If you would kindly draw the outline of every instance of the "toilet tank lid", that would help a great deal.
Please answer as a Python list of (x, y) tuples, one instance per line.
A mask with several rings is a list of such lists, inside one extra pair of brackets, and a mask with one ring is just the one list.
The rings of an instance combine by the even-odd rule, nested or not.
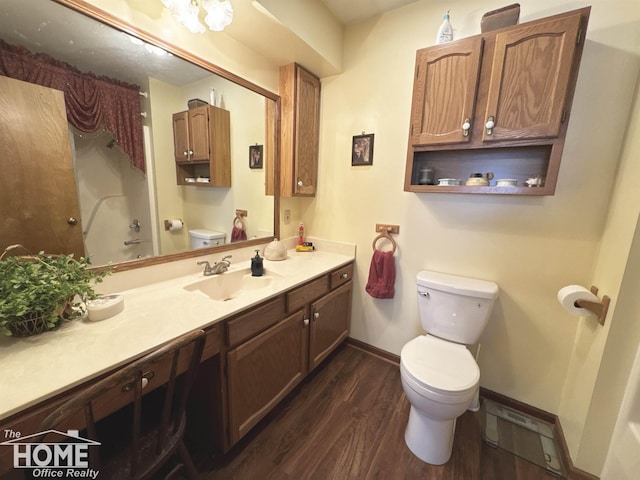
[(419, 286), (430, 288), (441, 291), (460, 295), (471, 296), (480, 298), (493, 299), (497, 298), (499, 289), (498, 285), (494, 282), (458, 276), (430, 271), (420, 271), (417, 275), (417, 282)]
[(225, 234), (223, 232), (219, 232), (205, 229), (195, 229), (193, 230), (189, 230), (189, 234), (194, 237), (203, 239), (207, 239), (224, 238)]

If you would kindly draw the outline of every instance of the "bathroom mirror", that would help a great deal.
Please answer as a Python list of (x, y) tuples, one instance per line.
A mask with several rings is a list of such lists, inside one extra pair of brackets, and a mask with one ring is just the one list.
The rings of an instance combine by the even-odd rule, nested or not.
[[(85, 254), (90, 256), (94, 265), (115, 264), (122, 270), (236, 247), (239, 243), (230, 243), (234, 225), (245, 229), (246, 238), (241, 244), (256, 244), (278, 235), (277, 216), (279, 197), (265, 194), (267, 185), (272, 192), (277, 171), (276, 158), (276, 123), (279, 100), (277, 95), (170, 45), (159, 48), (154, 38), (140, 32), (134, 36), (122, 31), (135, 32), (135, 28), (84, 3), (67, 0), (0, 0), (0, 39), (9, 44), (23, 46), (33, 53), (45, 53), (78, 69), (140, 86), (146, 167), (145, 174), (135, 168), (109, 132), (82, 133), (71, 127), (70, 140)], [(200, 99), (230, 111), (231, 188), (177, 185), (173, 146), (172, 114), (187, 110), (190, 99)], [(11, 218), (13, 207), (2, 210), (3, 221), (25, 238), (11, 243), (28, 243), (30, 238), (40, 236), (38, 222), (17, 222)], [(201, 230), (223, 234), (212, 239), (207, 250), (193, 251), (189, 230)], [(264, 156), (263, 169), (250, 166), (249, 152), (258, 145)], [(235, 215), (238, 210), (248, 212), (241, 223)], [(0, 179), (0, 190), (9, 190), (3, 183), (8, 180), (4, 174)], [(31, 192), (23, 198), (39, 197), (39, 192)], [(165, 219), (172, 226), (167, 231)]]

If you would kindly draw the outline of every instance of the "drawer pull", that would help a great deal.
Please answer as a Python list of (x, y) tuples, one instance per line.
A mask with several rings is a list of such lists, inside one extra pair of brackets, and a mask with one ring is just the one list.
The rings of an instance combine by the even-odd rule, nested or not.
[(341, 279), (347, 279), (348, 277), (348, 273), (344, 272), (346, 273), (342, 273), (340, 276)]
[[(143, 389), (147, 386), (149, 382), (155, 375), (153, 371), (150, 371), (143, 374), (141, 382), (142, 386), (142, 390)], [(122, 392), (126, 392), (131, 391), (133, 388), (134, 390), (135, 382), (129, 382), (122, 386), (121, 390)]]

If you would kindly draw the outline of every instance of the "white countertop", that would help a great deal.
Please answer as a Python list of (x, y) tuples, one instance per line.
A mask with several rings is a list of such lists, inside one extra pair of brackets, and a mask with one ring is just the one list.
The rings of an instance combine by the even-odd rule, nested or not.
[[(333, 249), (329, 241), (323, 248), (311, 253), (300, 253), (290, 250), (287, 259), (282, 261), (264, 261), (265, 275), (274, 274), (271, 284), (259, 290), (245, 292), (237, 298), (226, 301), (214, 301), (201, 292), (184, 290), (186, 285), (205, 279), (201, 271), (120, 291), (124, 298), (124, 311), (110, 318), (96, 322), (83, 319), (72, 321), (53, 331), (26, 338), (0, 337), (0, 420), (108, 371), (133, 359), (186, 332), (211, 325), (355, 259), (355, 246), (342, 243)], [(233, 262), (228, 272), (249, 267), (249, 260)], [(109, 278), (110, 285), (117, 285), (117, 274)]]

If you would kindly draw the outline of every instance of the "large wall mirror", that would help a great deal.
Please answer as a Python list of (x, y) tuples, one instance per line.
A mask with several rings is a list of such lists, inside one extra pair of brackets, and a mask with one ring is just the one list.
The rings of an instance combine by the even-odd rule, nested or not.
[[(48, 250), (47, 241), (80, 229), (82, 254), (90, 256), (94, 265), (115, 264), (122, 270), (236, 247), (240, 243), (231, 243), (234, 227), (244, 230), (240, 241), (242, 245), (258, 244), (278, 234), (277, 216), (279, 197), (265, 193), (273, 190), (277, 151), (277, 120), (278, 96), (173, 46), (158, 47), (159, 40), (142, 33), (132, 35), (121, 30), (137, 30), (85, 4), (77, 12), (70, 1), (0, 0), (0, 39), (7, 45), (23, 47), (34, 53), (44, 53), (81, 71), (139, 86), (145, 163), (145, 172), (135, 166), (109, 130), (83, 132), (70, 125), (65, 128), (70, 152), (70, 173), (59, 172), (56, 166), (64, 156), (46, 144), (53, 121), (48, 121), (49, 111), (30, 118), (28, 128), (21, 126), (19, 134), (0, 133), (3, 171), (0, 180), (0, 208), (3, 225), (0, 234), (3, 248), (11, 243), (20, 243), (34, 250)], [(206, 184), (177, 185), (172, 114), (188, 110), (191, 99), (199, 99), (228, 111), (230, 120), (231, 187), (212, 187)], [(3, 111), (20, 108), (21, 112), (43, 110), (39, 93), (28, 94), (28, 90), (6, 94), (0, 101)], [(79, 205), (77, 223), (73, 225), (74, 214), (58, 203), (61, 191), (70, 192)], [(209, 250), (193, 250), (192, 231), (198, 231), (199, 245)], [(9, 114), (0, 114), (0, 122), (10, 126), (16, 119)], [(7, 98), (24, 97), (22, 104), (9, 106)], [(30, 160), (15, 162), (18, 155), (26, 155)], [(22, 165), (18, 170), (6, 170), (16, 162)], [(247, 217), (238, 218), (237, 211), (247, 211)], [(263, 153), (259, 161), (250, 155), (257, 152)], [(14, 88), (12, 84), (3, 84), (3, 91)], [(4, 75), (3, 82), (19, 82)], [(70, 176), (70, 184), (65, 182), (64, 175)], [(167, 231), (165, 221), (170, 221), (171, 228)], [(183, 228), (171, 220), (181, 220)]]

